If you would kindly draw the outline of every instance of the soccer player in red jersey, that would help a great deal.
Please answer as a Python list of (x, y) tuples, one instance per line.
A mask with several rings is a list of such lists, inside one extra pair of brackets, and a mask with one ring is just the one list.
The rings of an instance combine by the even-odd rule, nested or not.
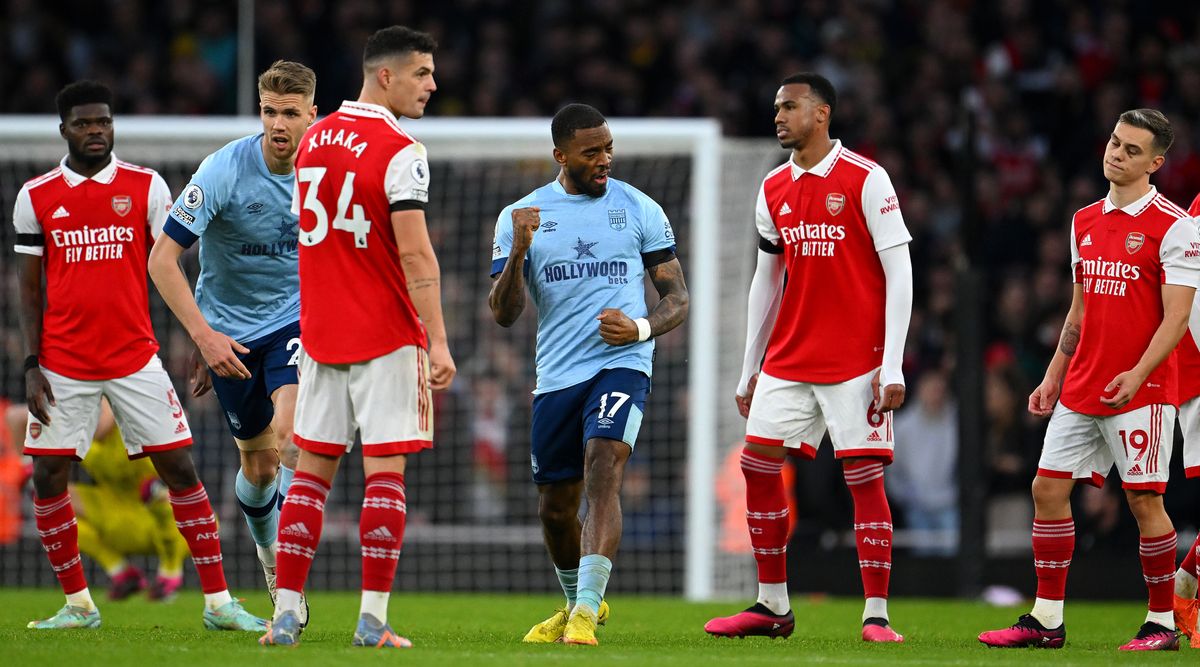
[(184, 411), (159, 358), (149, 315), (146, 266), (149, 248), (160, 231), (172, 200), (166, 184), (156, 172), (118, 160), (113, 154), (112, 92), (102, 84), (83, 80), (63, 88), (56, 100), (68, 153), (57, 168), (26, 183), (18, 194), (13, 215), (17, 233), (16, 251), (24, 256), (20, 269), (20, 317), (28, 354), (24, 366), (29, 417), (23, 453), (34, 457), (35, 516), (39, 535), (68, 600), (55, 616), (28, 624), (35, 629), (99, 628), (101, 617), (86, 585), (78, 547), (78, 528), (67, 490), (71, 460), (85, 458), (100, 414), (102, 396), (110, 402), (130, 457), (148, 456), (168, 489), (177, 526), (188, 543), (205, 595), (204, 625), (209, 629), (260, 631), (267, 623), (247, 613), (226, 589), (216, 518), (190, 456), (191, 434)]
[(399, 25), (377, 31), (366, 42), (363, 61), (364, 82), (358, 101), (349, 101), (306, 132), (296, 158), (297, 184), (293, 206), (299, 216), (302, 359), (294, 438), (302, 453), (280, 517), (277, 565), (277, 604), (270, 630), (259, 640), (264, 644), (294, 644), (298, 641), (300, 596), (319, 541), (326, 498), (342, 457), (352, 448), (357, 430), (362, 439), (366, 487), (359, 528), (362, 551), (362, 603), (353, 646), (408, 647), (412, 643), (392, 632), (387, 623), (387, 604), (401, 547), (406, 517), (404, 473), (407, 456), (432, 446), (432, 390), (448, 389), (456, 371), (448, 346), (441, 306), (439, 268), (429, 237), (424, 213), (430, 177), (425, 148), (400, 126), (397, 117), (420, 118), (436, 86), (433, 78), (435, 41), (428, 35)]
[[(1196, 336), (1200, 334), (1200, 302), (1193, 301), (1189, 322), (1189, 332), (1183, 336), (1177, 349), (1179, 388), (1179, 419), (1184, 441), (1183, 448), (1185, 475), (1189, 478), (1200, 477), (1200, 350), (1197, 346)], [(1197, 599), (1197, 579), (1200, 574), (1197, 564), (1200, 557), (1200, 535), (1189, 549), (1175, 576), (1174, 618), (1177, 628), (1188, 637), (1193, 648), (1200, 648), (1200, 633), (1195, 632), (1200, 603)], [(1196, 218), (1200, 217), (1200, 193), (1189, 207), (1188, 214)]]
[(717, 636), (789, 636), (795, 627), (787, 591), (786, 559), (788, 508), (781, 472), (789, 448), (811, 460), (827, 429), (854, 502), (854, 526), (865, 599), (862, 638), (871, 642), (901, 642), (904, 638), (891, 628), (886, 605), (891, 564), (892, 522), (884, 487), (884, 468), (893, 458), (892, 411), (902, 405), (905, 395), (902, 355), (911, 313), (912, 282), (908, 235), (889, 176), (881, 166), (829, 138), (829, 124), (837, 103), (833, 85), (819, 74), (801, 73), (784, 79), (775, 99), (777, 136), (782, 146), (792, 151), (790, 160), (766, 175), (759, 193), (755, 214), (760, 243), (757, 269), (750, 287), (747, 338), (742, 377), (735, 397), (740, 413), (748, 419), (741, 467), (746, 480), (747, 520), (758, 569), (759, 591), (757, 603), (741, 613), (708, 621), (705, 630)]
[(1103, 154), (1103, 174), (1110, 183), (1108, 196), (1074, 213), (1071, 234), (1073, 296), (1059, 344), (1041, 383), (1030, 396), (1028, 410), (1036, 416), (1051, 416), (1032, 489), (1035, 508), (1032, 543), (1038, 587), (1032, 611), (1009, 628), (981, 633), (979, 640), (988, 646), (1061, 648), (1066, 637), (1063, 613), (1067, 575), (1076, 539), (1069, 497), (1077, 481), (1100, 486), (1115, 462), (1129, 506), (1139, 526), (1142, 572), (1149, 591), (1149, 613), (1139, 631), (1120, 650), (1176, 650), (1178, 645), (1172, 611), (1173, 574), (1175, 567), (1176, 533), (1163, 505), (1179, 394), (1174, 350), (1186, 330), (1200, 272), (1200, 239), (1188, 214), (1156, 191), (1149, 177), (1162, 166), (1174, 133), (1164, 114), (1152, 109), (1136, 109), (1121, 114)]

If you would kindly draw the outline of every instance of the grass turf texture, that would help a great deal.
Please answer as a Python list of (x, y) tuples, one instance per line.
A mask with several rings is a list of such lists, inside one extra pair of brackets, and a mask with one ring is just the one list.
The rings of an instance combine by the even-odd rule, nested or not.
[[(4, 665), (45, 667), (239, 665), (353, 665), (400, 661), (423, 665), (553, 665), (567, 660), (580, 665), (777, 665), (797, 662), (856, 665), (910, 664), (947, 665), (1044, 663), (1061, 665), (1109, 664), (1123, 658), (1115, 648), (1133, 636), (1144, 617), (1144, 606), (1136, 603), (1068, 603), (1068, 644), (1063, 650), (989, 649), (976, 642), (978, 632), (1011, 624), (1023, 609), (1003, 609), (962, 601), (898, 599), (889, 607), (905, 645), (866, 645), (859, 639), (861, 601), (848, 599), (796, 599), (796, 632), (789, 640), (711, 638), (702, 631), (703, 623), (714, 615), (733, 613), (738, 604), (692, 604), (669, 598), (613, 596), (613, 620), (599, 632), (600, 646), (524, 645), (519, 641), (530, 625), (549, 615), (560, 598), (533, 596), (393, 594), (389, 618), (395, 630), (413, 641), (416, 647), (385, 658), (373, 650), (350, 648), (349, 643), (358, 611), (358, 593), (314, 593), (311, 597), (312, 621), (298, 648), (260, 647), (252, 633), (209, 632), (202, 629), (200, 593), (186, 589), (173, 604), (161, 605), (138, 599), (115, 603), (100, 599), (104, 627), (90, 631), (34, 631), (25, 629), (26, 621), (50, 615), (62, 605), (62, 595), (54, 590), (0, 590), (0, 640)], [(1183, 646), (1179, 653), (1145, 656), (1156, 664), (1196, 664), (1199, 654)], [(245, 604), (253, 613), (268, 613), (264, 592), (249, 591)]]

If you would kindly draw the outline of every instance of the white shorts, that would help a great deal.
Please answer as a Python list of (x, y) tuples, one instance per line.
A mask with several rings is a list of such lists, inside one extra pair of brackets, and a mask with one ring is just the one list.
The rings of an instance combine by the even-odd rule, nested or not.
[(90, 448), (101, 410), (101, 396), (108, 399), (121, 432), (128, 456), (134, 459), (151, 453), (192, 445), (192, 435), (185, 413), (159, 357), (155, 354), (143, 368), (125, 377), (109, 380), (80, 380), (67, 377), (42, 368), (43, 373), (49, 381), (56, 405), (46, 405), (50, 423), (45, 425), (29, 414), (24, 449), (26, 455), (63, 455), (82, 460)]
[(1186, 478), (1193, 478), (1200, 477), (1200, 397), (1196, 397), (1182, 404), (1179, 410), (1179, 421), (1183, 437), (1183, 460)]
[(293, 441), (303, 450), (331, 456), (343, 455), (352, 449), (356, 430), (361, 434), (364, 456), (383, 456), (412, 453), (432, 446), (433, 418), (428, 356), (424, 348), (406, 346), (376, 358), (355, 364), (320, 364), (306, 354), (301, 357)]
[(876, 457), (892, 462), (894, 449), (893, 418), (891, 412), (881, 413), (875, 410), (872, 383), (876, 369), (861, 376), (838, 384), (817, 384), (787, 381), (760, 372), (747, 422), (746, 439), (747, 443), (798, 448), (802, 457), (813, 459), (826, 431), (830, 433), (836, 458), (859, 457)]
[(1129, 412), (1108, 416), (1096, 416), (1077, 413), (1059, 403), (1052, 414), (1046, 434), (1037, 474), (1044, 477), (1078, 480), (1100, 487), (1115, 462), (1118, 468), (1123, 488), (1165, 492), (1169, 474), (1168, 467), (1172, 449), (1176, 408), (1166, 404), (1152, 404)]

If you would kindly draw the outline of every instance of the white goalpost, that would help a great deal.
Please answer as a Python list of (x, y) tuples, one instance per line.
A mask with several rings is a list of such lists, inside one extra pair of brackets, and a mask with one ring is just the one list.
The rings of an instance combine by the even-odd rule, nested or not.
[[(402, 122), (428, 148), (433, 176), (428, 218), (443, 270), (443, 298), (460, 376), (455, 389), (437, 400), (438, 440), (435, 449), (410, 461), (410, 525), (400, 566), (400, 589), (549, 591), (557, 588), (538, 528), (535, 490), (528, 473), (528, 426), (535, 320), (528, 313), (509, 331), (494, 325), (486, 311), (490, 249), (496, 216), (502, 207), (553, 178), (549, 118), (428, 119)], [(724, 140), (715, 119), (609, 119), (615, 145), (614, 177), (638, 187), (664, 206), (677, 232), (691, 300), (688, 322), (659, 341), (652, 392), (637, 450), (626, 473), (626, 529), (611, 590), (646, 593), (677, 593), (696, 601), (743, 592), (749, 555), (719, 549), (720, 509), (716, 491), (723, 456), (741, 437), (742, 424), (731, 399), (741, 359), (746, 295), (754, 259), (753, 204), (758, 184), (780, 155), (769, 141)], [(203, 157), (231, 140), (262, 130), (257, 117), (116, 117), (115, 152), (121, 159), (159, 169), (177, 195)], [(237, 464), (228, 435), (211, 398), (189, 404), (198, 438), (194, 454), (223, 520), (227, 566), (236, 585), (254, 585), (259, 576), (251, 545), (232, 499), (232, 476)], [(66, 151), (55, 116), (0, 116), (0, 204), (7, 219), (22, 181), (51, 169)], [(327, 530), (312, 575), (324, 587), (356, 587), (357, 562), (345, 563), (357, 550), (356, 501), (362, 497), (351, 456), (337, 481)], [(173, 360), (186, 353), (187, 337), (157, 300), (151, 305), (164, 359), (177, 384), (184, 380)], [(13, 580), (37, 581), (48, 569), (34, 539), (28, 540)], [(9, 359), (0, 392), (10, 397), (23, 396), (15, 361)], [(16, 328), (15, 297), (0, 305), (0, 323)], [(11, 223), (6, 223), (0, 239), (11, 248)]]

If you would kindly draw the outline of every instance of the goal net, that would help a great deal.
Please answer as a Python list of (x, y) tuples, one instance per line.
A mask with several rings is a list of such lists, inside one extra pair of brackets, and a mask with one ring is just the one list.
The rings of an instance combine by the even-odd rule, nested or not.
[[(772, 142), (722, 140), (715, 120), (611, 120), (616, 152), (613, 175), (643, 190), (663, 206), (674, 225), (692, 299), (689, 322), (658, 340), (653, 383), (637, 448), (627, 467), (623, 489), (624, 533), (611, 587), (612, 592), (685, 594), (694, 600), (753, 591), (753, 561), (744, 547), (745, 519), (722, 510), (740, 493), (740, 480), (722, 474), (728, 454), (742, 438), (742, 423), (731, 400), (740, 367), (747, 290), (756, 248), (751, 216), (757, 187), (765, 173), (783, 158)], [(452, 390), (436, 396), (435, 449), (411, 457), (408, 468), (408, 524), (396, 590), (550, 592), (559, 587), (542, 544), (536, 489), (530, 478), (529, 431), (536, 317), (528, 312), (509, 330), (496, 326), (486, 305), (493, 230), (499, 210), (555, 177), (548, 119), (427, 119), (406, 124), (429, 149), (432, 175), (428, 223), (442, 269), (445, 315), (459, 374)], [(0, 193), (3, 293), (0, 308), (4, 353), (0, 358), (0, 397), (19, 404), (24, 396), (11, 211), (21, 183), (52, 168), (65, 152), (55, 116), (0, 117)], [(259, 130), (257, 118), (168, 118), (118, 117), (115, 152), (124, 160), (157, 169), (177, 195), (201, 160), (228, 141)], [(195, 436), (193, 454), (220, 518), (227, 576), (238, 587), (260, 587), (261, 573), (233, 492), (237, 455), (214, 396), (185, 401)], [(357, 519), (362, 497), (362, 461), (357, 451), (346, 458), (327, 505), (326, 524), (310, 578), (312, 589), (357, 589), (360, 575)], [(0, 586), (54, 585), (53, 574), (37, 541), (28, 491), (22, 499), (24, 523), (18, 540), (0, 547)], [(178, 389), (183, 386), (190, 339), (151, 289), (152, 317), (164, 361)], [(185, 254), (185, 268), (194, 280), (197, 269), (195, 251)], [(104, 587), (107, 578), (90, 564), (93, 586)], [(188, 587), (197, 585), (189, 564)]]

